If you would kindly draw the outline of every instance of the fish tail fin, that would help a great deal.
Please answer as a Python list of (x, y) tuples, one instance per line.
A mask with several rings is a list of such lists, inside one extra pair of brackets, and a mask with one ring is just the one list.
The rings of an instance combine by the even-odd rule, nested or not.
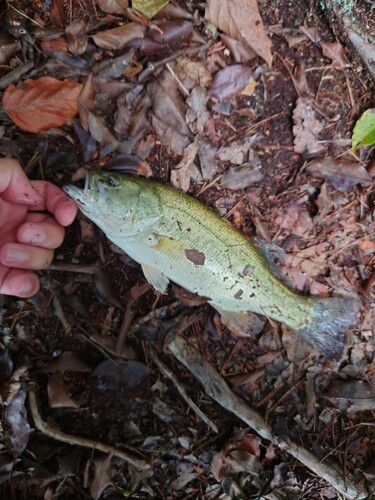
[(338, 360), (342, 357), (345, 345), (345, 332), (355, 321), (360, 305), (359, 301), (355, 299), (345, 298), (327, 298), (321, 299), (311, 298), (312, 302), (311, 315), (308, 325), (297, 331), (305, 340), (316, 347), (327, 359)]

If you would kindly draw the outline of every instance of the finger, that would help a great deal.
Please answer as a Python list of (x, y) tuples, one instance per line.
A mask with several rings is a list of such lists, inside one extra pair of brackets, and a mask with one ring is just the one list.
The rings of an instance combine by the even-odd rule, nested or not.
[(17, 242), (29, 245), (42, 247), (46, 249), (55, 249), (61, 245), (63, 241), (65, 232), (63, 227), (57, 223), (52, 223), (48, 220), (44, 222), (30, 222), (22, 224), (17, 231)]
[(36, 270), (43, 269), (49, 266), (53, 258), (53, 250), (16, 243), (7, 243), (0, 248), (0, 263), (8, 267), (13, 267), (19, 269), (25, 269)]
[(24, 298), (30, 297), (38, 292), (40, 285), (38, 277), (34, 273), (26, 271), (15, 269), (11, 269), (5, 276), (0, 287), (0, 294), (11, 295)]
[(42, 181), (32, 181), (32, 185), (36, 192), (39, 194), (42, 201), (33, 208), (35, 210), (47, 210), (55, 216), (57, 220), (61, 225), (66, 226), (72, 223), (77, 213), (78, 208), (76, 203), (71, 199), (58, 187), (48, 182)]
[(4, 158), (0, 160), (0, 193), (2, 193), (2, 198), (8, 202), (17, 203), (28, 205), (36, 205), (41, 202), (40, 196), (35, 190), (20, 165), (16, 160)]

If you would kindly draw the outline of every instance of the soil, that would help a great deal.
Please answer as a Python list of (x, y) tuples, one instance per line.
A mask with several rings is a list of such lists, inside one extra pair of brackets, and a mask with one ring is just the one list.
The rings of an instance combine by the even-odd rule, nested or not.
[[(333, 461), (342, 475), (370, 498), (373, 484), (373, 407), (359, 392), (364, 385), (370, 400), (375, 389), (373, 336), (374, 306), (374, 182), (351, 182), (353, 173), (311, 175), (309, 161), (328, 157), (351, 162), (351, 173), (360, 165), (374, 178), (373, 152), (370, 147), (351, 153), (350, 140), (354, 124), (364, 110), (373, 107), (373, 83), (352, 47), (344, 45), (345, 67), (338, 67), (322, 53), (322, 42), (345, 43), (345, 37), (331, 29), (325, 13), (315, 3), (263, 0), (258, 6), (272, 42), (273, 65), (271, 69), (258, 57), (246, 63), (257, 79), (253, 94), (229, 97), (230, 113), (218, 112), (218, 103), (211, 98), (205, 136), (214, 149), (244, 142), (250, 135), (254, 137), (249, 163), (256, 158), (262, 166), (261, 178), (246, 186), (233, 190), (223, 188), (219, 177), (234, 166), (228, 161), (218, 161), (210, 179), (191, 173), (189, 193), (218, 211), (246, 236), (278, 247), (277, 268), (283, 281), (302, 294), (360, 296), (363, 305), (358, 320), (349, 333), (344, 357), (338, 362), (327, 360), (283, 325), (265, 319), (262, 330), (252, 337), (238, 337), (221, 323), (220, 316), (204, 302), (172, 285), (165, 296), (140, 287), (146, 283), (140, 266), (124, 255), (81, 215), (67, 231), (65, 241), (56, 252), (55, 270), (40, 271), (41, 291), (29, 301), (0, 295), (0, 314), (3, 350), (1, 368), (4, 421), (1, 477), (3, 498), (203, 498), (328, 499), (343, 498), (333, 486), (311, 472), (307, 467), (256, 435), (235, 413), (225, 410), (206, 395), (199, 383), (168, 350), (168, 342), (177, 332), (187, 338), (237, 395), (262, 415), (274, 434), (294, 441), (324, 461)], [(98, 140), (94, 154), (87, 160), (88, 133), (79, 141), (79, 120), (48, 133), (30, 134), (21, 130), (2, 112), (0, 153), (18, 158), (31, 178), (44, 178), (59, 185), (82, 182), (82, 165), (100, 169), (119, 152)], [(156, 179), (169, 183), (171, 173), (183, 156), (155, 132), (150, 120), (141, 139), (137, 138), (131, 151), (141, 157)], [(183, 6), (193, 17), (197, 31), (209, 45), (206, 62), (209, 72), (234, 62), (219, 38), (209, 40), (204, 21), (205, 2), (186, 2)], [(315, 145), (320, 151), (296, 151), (296, 102), (312, 102), (316, 120), (322, 125)], [(60, 433), (103, 443), (151, 465), (143, 470), (121, 459), (60, 439)], [(36, 429), (28, 399), (20, 403), (18, 425), (9, 416), (9, 406), (15, 394), (25, 395), (35, 386), (42, 418), (53, 435)], [(39, 57), (37, 39), (32, 77), (60, 75), (58, 65), (46, 65), (46, 58)], [(105, 93), (104, 117), (112, 134), (120, 100)], [(74, 59), (75, 69), (87, 57), (106, 59), (117, 54), (115, 50), (98, 49), (90, 39), (88, 51)], [(59, 17), (54, 10), (48, 15), (47, 3), (24, 6), (29, 15), (36, 10), (48, 26)], [(95, 18), (97, 32), (109, 19), (94, 1), (87, 6), (89, 17)], [(180, 393), (181, 386), (217, 429), (216, 433), (188, 405)], [(64, 5), (69, 20), (82, 16), (82, 4), (73, 2), (71, 7)], [(358, 15), (371, 15), (368, 2), (357, 2)], [(129, 134), (116, 134), (120, 142), (128, 145), (120, 152), (129, 154)], [(318, 33), (316, 41), (304, 35), (299, 26)], [(120, 335), (126, 338), (121, 356), (115, 348)], [(305, 36), (298, 44), (290, 46), (290, 36)], [(74, 76), (83, 82), (87, 76), (87, 68)], [(192, 319), (192, 324), (181, 329), (181, 318)], [(150, 56), (139, 56), (138, 63), (145, 67)], [(17, 53), (9, 64), (20, 64), (21, 56)], [(124, 334), (126, 321), (134, 326)], [(153, 63), (166, 56), (153, 55)], [(23, 443), (16, 448), (15, 436)]]

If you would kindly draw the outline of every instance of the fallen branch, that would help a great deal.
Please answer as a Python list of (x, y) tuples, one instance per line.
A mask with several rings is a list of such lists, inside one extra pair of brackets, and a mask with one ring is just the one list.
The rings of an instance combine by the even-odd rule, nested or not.
[(151, 467), (149, 463), (144, 460), (138, 458), (117, 449), (109, 445), (95, 440), (67, 434), (56, 428), (43, 420), (40, 413), (36, 391), (33, 385), (31, 385), (28, 394), (28, 398), (29, 406), (35, 427), (45, 435), (51, 438), (70, 445), (85, 447), (90, 449), (97, 450), (103, 453), (117, 457), (132, 465), (138, 469), (150, 469)]
[(200, 409), (191, 399), (187, 394), (184, 388), (182, 387), (177, 378), (174, 374), (158, 357), (155, 350), (150, 347), (150, 350), (152, 354), (152, 359), (164, 376), (170, 379), (175, 386), (180, 395), (185, 401), (191, 409), (195, 412), (197, 416), (201, 418), (213, 432), (218, 433), (218, 428)]
[(367, 493), (359, 492), (350, 482), (345, 480), (335, 466), (327, 461), (322, 463), (310, 452), (287, 438), (282, 438), (274, 435), (269, 427), (265, 422), (263, 417), (233, 393), (222, 377), (208, 364), (203, 359), (197, 349), (193, 348), (183, 337), (179, 336), (171, 340), (168, 347), (175, 356), (198, 380), (203, 386), (206, 394), (227, 410), (243, 421), (263, 438), (270, 441), (282, 450), (287, 452), (306, 466), (313, 472), (328, 482), (341, 494), (346, 498), (352, 500), (360, 500), (368, 497)]

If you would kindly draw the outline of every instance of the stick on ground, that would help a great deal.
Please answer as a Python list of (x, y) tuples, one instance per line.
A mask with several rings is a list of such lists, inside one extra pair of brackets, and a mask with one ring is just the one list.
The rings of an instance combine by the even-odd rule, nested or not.
[(346, 498), (352, 500), (358, 500), (368, 498), (367, 493), (360, 492), (348, 481), (344, 480), (339, 470), (327, 461), (321, 462), (310, 452), (287, 438), (282, 438), (274, 435), (262, 416), (233, 393), (223, 378), (218, 374), (214, 368), (205, 362), (198, 350), (191, 346), (182, 336), (177, 336), (167, 346), (175, 356), (195, 377), (203, 385), (205, 393), (225, 409), (233, 414), (244, 422), (264, 439), (268, 440), (297, 459), (314, 473), (328, 482), (341, 494)]

